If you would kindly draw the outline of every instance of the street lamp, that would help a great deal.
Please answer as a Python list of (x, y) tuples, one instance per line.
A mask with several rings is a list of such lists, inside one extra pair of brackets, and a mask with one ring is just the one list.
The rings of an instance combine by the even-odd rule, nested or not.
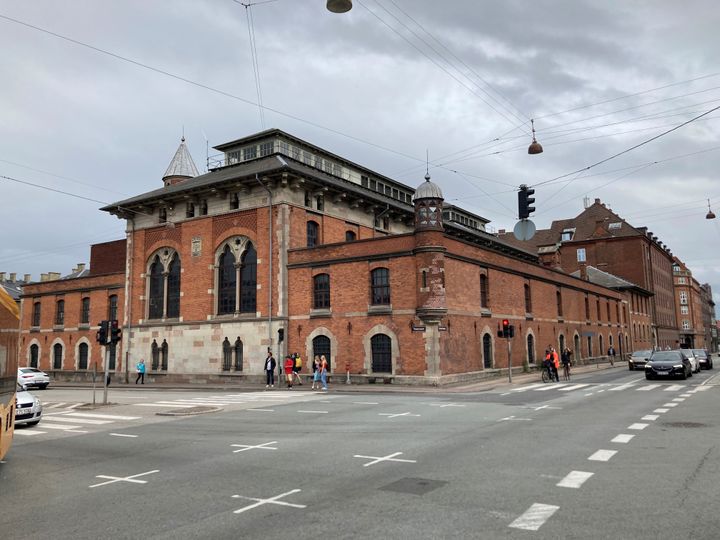
[(344, 13), (349, 11), (352, 7), (352, 0), (327, 0), (326, 6), (329, 11), (335, 13)]
[(534, 119), (531, 119), (532, 131), (532, 141), (528, 148), (528, 154), (532, 154), (531, 155), (543, 153), (543, 149), (541, 145), (537, 142), (535, 134), (534, 123)]

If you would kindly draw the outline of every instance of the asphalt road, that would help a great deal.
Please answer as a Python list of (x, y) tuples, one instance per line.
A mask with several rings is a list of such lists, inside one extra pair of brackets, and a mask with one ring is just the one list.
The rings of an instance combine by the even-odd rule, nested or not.
[[(645, 381), (642, 373), (616, 369), (586, 373), (561, 384), (497, 385), (489, 391), (413, 393), (311, 392), (304, 387), (268, 392), (129, 390), (111, 392), (113, 406), (89, 411), (77, 405), (90, 400), (87, 390), (57, 389), (39, 393), (47, 415), (38, 426), (18, 429), (13, 447), (0, 469), (0, 538), (129, 538), (441, 538), (717, 538), (720, 522), (715, 506), (720, 497), (720, 369), (702, 373), (686, 381)], [(218, 406), (221, 412), (185, 417), (157, 416), (167, 410), (192, 411), (194, 406)]]

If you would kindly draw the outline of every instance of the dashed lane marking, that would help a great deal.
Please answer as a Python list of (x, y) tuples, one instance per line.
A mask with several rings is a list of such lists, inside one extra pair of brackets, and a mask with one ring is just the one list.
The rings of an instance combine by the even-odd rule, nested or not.
[(538, 503), (534, 503), (530, 508), (512, 522), (508, 527), (526, 530), (537, 531), (559, 508), (559, 506)]
[(678, 397), (673, 399), (672, 402), (676, 402), (681, 403), (679, 402), (684, 402), (686, 398)]
[(611, 442), (618, 443), (627, 443), (635, 437), (635, 435), (631, 434), (620, 434), (611, 440)]
[(641, 387), (636, 389), (636, 391), (648, 391), (652, 390), (661, 386), (660, 384), (651, 384), (649, 385), (645, 385)]
[(601, 449), (592, 454), (587, 460), (607, 462), (618, 452), (615, 450), (609, 450)]
[[(96, 425), (101, 425), (113, 423), (112, 421), (108, 420), (87, 419), (83, 418), (73, 418), (69, 419), (74, 423), (81, 424)], [(68, 421), (67, 415), (60, 416), (56, 416), (46, 417), (44, 421)]]
[(663, 404), (663, 408), (664, 407), (672, 408), (677, 406), (679, 404), (677, 403), (670, 402)]
[(246, 410), (249, 410), (247, 411), (265, 412), (275, 412), (273, 411), (275, 410), (271, 409), (252, 408)]
[(384, 416), (385, 416), (389, 419), (395, 418), (398, 417), (420, 417), (420, 415), (418, 414), (411, 414), (410, 412), (406, 412), (404, 413), (379, 413), (379, 415)]
[(653, 409), (653, 413), (658, 413), (660, 414), (665, 413), (666, 413), (670, 410), (667, 408), (658, 408), (654, 410)]
[(590, 472), (576, 471), (571, 471), (555, 486), (560, 487), (573, 488), (577, 489), (581, 487), (583, 483), (589, 479), (594, 473)]
[(47, 433), (43, 431), (31, 430), (33, 431), (25, 430), (15, 430), (14, 434), (16, 435), (27, 436), (32, 436), (37, 435), (44, 434)]
[(371, 405), (379, 405), (379, 402), (351, 402), (354, 404)]
[(136, 438), (139, 436), (137, 435), (128, 434), (114, 433), (109, 433), (109, 435), (119, 437), (132, 438)]
[(643, 423), (634, 423), (630, 425), (627, 429), (634, 430), (642, 430), (646, 428), (649, 424)]
[(296, 412), (300, 413), (313, 414), (328, 414), (328, 411), (312, 410), (299, 410)]
[(671, 385), (664, 389), (664, 391), (675, 391), (684, 390), (686, 387), (684, 385), (680, 385), (674, 384), (676, 385)]
[(642, 417), (641, 420), (651, 421), (658, 420), (656, 419), (660, 416), (658, 415), (654, 415), (650, 414)]
[(620, 391), (624, 390), (629, 389), (635, 386), (636, 384), (635, 382), (631, 382), (629, 383), (623, 384), (619, 386), (612, 388), (609, 389), (609, 391)]
[(571, 391), (590, 386), (589, 384), (575, 384), (577, 385), (572, 385), (567, 387), (559, 388), (559, 391)]
[(48, 424), (46, 423), (42, 425), (44, 429), (65, 430), (75, 430), (80, 428), (81, 426), (70, 425), (64, 424)]
[(134, 406), (153, 407), (161, 407), (166, 408), (170, 407), (181, 408), (191, 408), (196, 405), (184, 405), (176, 403), (135, 403)]

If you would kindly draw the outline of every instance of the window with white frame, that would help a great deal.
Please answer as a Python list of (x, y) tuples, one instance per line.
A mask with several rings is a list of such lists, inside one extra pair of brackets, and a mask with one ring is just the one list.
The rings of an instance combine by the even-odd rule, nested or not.
[(564, 229), (561, 234), (561, 241), (568, 241), (572, 240), (575, 232), (575, 228), (567, 228), (569, 229)]
[(683, 320), (682, 323), (682, 328), (685, 330), (689, 330), (690, 328), (690, 324), (688, 320)]
[(585, 262), (586, 260), (586, 252), (585, 248), (578, 248), (577, 251), (577, 261), (580, 262)]
[(687, 294), (685, 291), (681, 291), (679, 294), (680, 302), (681, 305), (687, 305)]
[(687, 305), (683, 305), (682, 307), (681, 305), (681, 314), (686, 315), (689, 313), (689, 309)]

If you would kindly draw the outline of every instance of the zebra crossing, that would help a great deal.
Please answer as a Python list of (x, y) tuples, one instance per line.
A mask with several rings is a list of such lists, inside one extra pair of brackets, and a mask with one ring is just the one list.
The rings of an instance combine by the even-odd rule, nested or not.
[(691, 386), (680, 384), (673, 384), (669, 385), (657, 384), (646, 384), (634, 381), (622, 384), (602, 383), (593, 383), (575, 384), (567, 382), (555, 383), (538, 383), (532, 384), (503, 393), (502, 395), (518, 394), (528, 392), (556, 392), (571, 393), (581, 390), (584, 392), (615, 392), (632, 391), (649, 392), (653, 391), (672, 392), (687, 390)]
[(161, 400), (144, 403), (134, 403), (133, 406), (140, 407), (163, 408), (191, 408), (199, 406), (219, 406), (265, 404), (284, 404), (296, 402), (319, 400), (327, 400), (329, 396), (317, 392), (298, 390), (288, 391), (276, 390), (261, 392), (248, 392), (195, 397), (181, 398), (169, 400)]
[[(69, 404), (61, 402), (43, 404), (43, 413), (40, 424), (35, 426), (19, 427), (15, 429), (15, 434), (22, 438), (61, 432), (77, 434), (87, 434), (92, 432), (92, 428), (104, 427), (112, 423), (140, 420), (141, 416), (114, 415), (79, 412), (75, 410), (84, 403)], [(48, 408), (52, 412), (47, 412)]]

